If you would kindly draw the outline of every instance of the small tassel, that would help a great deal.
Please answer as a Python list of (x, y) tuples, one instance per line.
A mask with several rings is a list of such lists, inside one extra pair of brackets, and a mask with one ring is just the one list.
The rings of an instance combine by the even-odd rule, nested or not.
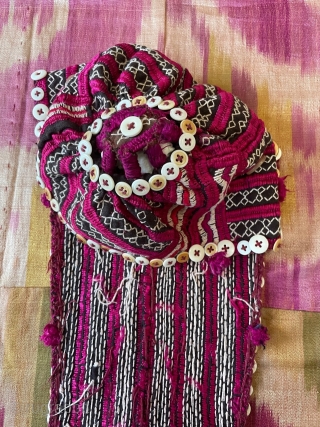
[(278, 180), (278, 185), (279, 201), (282, 202), (284, 201), (286, 197), (286, 193), (289, 191), (286, 186), (285, 181), (287, 177), (287, 176), (283, 177), (279, 177)]
[(45, 194), (41, 194), (41, 201), (43, 205), (47, 208), (51, 207), (50, 206), (50, 203), (48, 199), (47, 199)]
[(253, 345), (257, 346), (262, 345), (264, 349), (266, 341), (270, 339), (267, 328), (260, 324), (255, 325), (257, 326), (249, 326), (248, 329), (250, 336), (251, 341)]
[(208, 264), (210, 268), (212, 273), (216, 275), (221, 275), (225, 268), (227, 268), (231, 263), (231, 262), (230, 258), (226, 257), (225, 253), (223, 252), (218, 252), (212, 256), (211, 255), (208, 259)]
[(53, 324), (48, 324), (44, 327), (42, 335), (40, 336), (40, 340), (47, 346), (54, 347), (58, 346), (60, 342), (60, 334), (58, 328)]

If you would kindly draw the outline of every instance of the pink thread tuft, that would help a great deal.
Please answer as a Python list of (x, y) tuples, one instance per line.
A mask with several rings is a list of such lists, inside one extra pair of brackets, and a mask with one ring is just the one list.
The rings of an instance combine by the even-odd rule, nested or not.
[(41, 201), (43, 205), (47, 208), (51, 207), (50, 206), (50, 203), (46, 197), (45, 194), (41, 194)]
[(267, 328), (260, 324), (255, 325), (257, 326), (249, 326), (248, 329), (249, 334), (252, 344), (256, 346), (262, 345), (264, 349), (266, 341), (270, 339)]
[(54, 347), (58, 346), (61, 340), (59, 331), (57, 327), (53, 324), (50, 323), (45, 326), (42, 335), (40, 336), (40, 340), (47, 346)]
[(162, 130), (161, 133), (161, 137), (164, 141), (177, 142), (182, 133), (180, 129), (175, 123), (171, 121), (167, 121), (164, 125)]
[(286, 186), (285, 181), (287, 177), (287, 176), (283, 177), (279, 177), (278, 180), (278, 187), (279, 197), (279, 201), (282, 202), (284, 201), (286, 197), (286, 193), (289, 191)]
[(152, 166), (156, 168), (160, 168), (166, 161), (166, 159), (167, 159), (165, 155), (162, 151), (161, 146), (157, 144), (158, 145), (152, 145), (147, 148), (146, 153)]
[(217, 253), (210, 257), (208, 257), (208, 264), (210, 268), (212, 273), (216, 275), (221, 275), (221, 274), (224, 270), (226, 268), (231, 264), (231, 262), (230, 258), (226, 257), (225, 253), (223, 252), (217, 252)]

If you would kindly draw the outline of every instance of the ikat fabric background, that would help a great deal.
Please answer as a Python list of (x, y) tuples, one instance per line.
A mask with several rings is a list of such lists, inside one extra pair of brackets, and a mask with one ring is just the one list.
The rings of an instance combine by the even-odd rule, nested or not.
[(139, 43), (158, 49), (174, 60), (187, 67), (197, 81), (214, 84), (237, 95), (265, 121), (267, 127), (283, 153), (280, 163), (282, 176), (288, 176), (286, 182), (290, 191), (282, 207), (283, 246), (279, 252), (268, 254), (266, 261), (266, 284), (264, 288), (264, 322), (272, 336), (265, 351), (258, 351), (258, 369), (254, 376), (252, 410), (247, 425), (251, 427), (319, 427), (320, 405), (320, 285), (320, 168), (320, 0), (175, 0), (0, 0), (0, 114), (1, 119), (0, 220), (0, 427), (45, 426), (49, 394), (50, 352), (37, 340), (43, 326), (49, 319), (49, 277), (47, 273), (50, 243), (48, 212), (40, 202), (40, 191), (35, 180), (35, 163), (36, 149), (30, 92), (33, 86), (29, 75), (39, 67), (50, 70), (88, 61), (99, 52), (120, 42)]

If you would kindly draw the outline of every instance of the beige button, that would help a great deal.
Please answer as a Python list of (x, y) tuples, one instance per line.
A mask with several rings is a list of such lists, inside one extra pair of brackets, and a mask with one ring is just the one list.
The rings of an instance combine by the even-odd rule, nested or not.
[(110, 249), (110, 248), (104, 245), (101, 245), (101, 249), (104, 251), (109, 251)]
[(273, 251), (277, 251), (281, 246), (282, 242), (282, 239), (278, 238), (280, 239), (277, 239), (273, 246)]
[(254, 360), (253, 371), (253, 373), (255, 373), (257, 369), (257, 364), (256, 360)]
[(253, 388), (251, 384), (250, 389), (250, 397), (253, 393)]
[(87, 243), (87, 240), (82, 236), (78, 234), (76, 234), (76, 237), (79, 242), (85, 244)]
[(163, 265), (163, 261), (160, 259), (154, 259), (150, 261), (150, 265), (151, 267), (156, 268), (161, 267)]
[(94, 164), (91, 168), (90, 171), (90, 180), (93, 182), (97, 182), (99, 178), (99, 168), (98, 166)]
[(82, 137), (82, 140), (88, 141), (88, 143), (91, 139), (92, 137), (92, 133), (89, 129), (88, 131), (86, 131)]
[(60, 207), (58, 202), (54, 199), (52, 198), (50, 201), (51, 208), (56, 212), (59, 212), (60, 211)]
[(213, 243), (207, 243), (205, 246), (205, 253), (207, 256), (211, 256), (215, 254), (216, 253), (218, 249), (217, 250), (217, 246), (216, 244), (212, 242)]
[(273, 142), (275, 151), (275, 155), (277, 156), (279, 149), (279, 148), (278, 144), (274, 141)]
[(276, 159), (277, 161), (280, 160), (280, 159), (282, 155), (282, 151), (279, 147), (278, 152), (276, 156)]
[(189, 160), (188, 156), (184, 151), (180, 150), (175, 150), (171, 155), (170, 159), (172, 163), (176, 164), (179, 168), (183, 168), (188, 164), (188, 160)]
[(138, 106), (146, 104), (147, 101), (145, 97), (143, 96), (138, 96), (134, 98), (133, 97), (132, 104), (134, 106)]
[(45, 188), (44, 191), (44, 193), (48, 201), (51, 201), (52, 197), (50, 192), (48, 188)]
[(189, 259), (189, 253), (187, 252), (182, 252), (177, 255), (177, 262), (180, 263), (184, 263), (188, 261)]
[(135, 259), (132, 255), (128, 253), (123, 253), (125, 254), (122, 254), (123, 259), (128, 262), (135, 263)]
[(115, 190), (119, 197), (120, 196), (122, 198), (129, 198), (132, 194), (132, 190), (130, 185), (124, 182), (118, 182), (115, 187)]
[(195, 136), (197, 129), (194, 123), (190, 120), (186, 119), (181, 122), (180, 127), (181, 128), (183, 133), (188, 133)]
[(166, 187), (166, 182), (167, 182), (165, 177), (161, 175), (157, 174), (158, 175), (153, 175), (149, 180), (149, 182), (151, 189), (155, 191), (159, 191)]
[(101, 119), (105, 120), (106, 119), (112, 116), (116, 110), (115, 108), (111, 107), (112, 108), (107, 108), (101, 115)]
[(176, 259), (172, 257), (170, 258), (168, 258), (163, 261), (163, 266), (167, 268), (169, 267), (173, 267), (176, 263)]
[(66, 224), (66, 222), (63, 217), (61, 213), (62, 212), (58, 212), (58, 217), (60, 221), (62, 224)]
[(261, 280), (261, 282), (260, 285), (262, 289), (265, 285), (265, 279), (262, 275)]
[(169, 110), (176, 106), (175, 105), (174, 101), (170, 100), (163, 100), (163, 101), (159, 103), (158, 108), (161, 110)]
[(278, 169), (276, 170), (277, 172), (278, 177), (280, 177), (280, 170)]
[(247, 410), (247, 416), (249, 416), (251, 412), (251, 407), (249, 403)]

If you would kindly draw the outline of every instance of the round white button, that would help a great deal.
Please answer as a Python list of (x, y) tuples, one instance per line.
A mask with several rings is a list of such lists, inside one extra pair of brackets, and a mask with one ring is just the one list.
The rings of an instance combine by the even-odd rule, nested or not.
[(166, 187), (166, 182), (167, 182), (165, 177), (159, 174), (155, 174), (157, 175), (153, 175), (149, 180), (149, 183), (152, 190), (157, 191), (159, 191)]
[(216, 253), (218, 249), (217, 250), (217, 246), (216, 244), (212, 242), (213, 243), (208, 243), (206, 244), (204, 250), (205, 248), (205, 253), (207, 256), (211, 256), (215, 254)]
[(35, 119), (40, 121), (45, 120), (48, 114), (49, 109), (48, 108), (46, 105), (40, 103), (40, 104), (35, 105), (33, 108), (32, 113)]
[(234, 245), (231, 241), (227, 240), (223, 240), (219, 242), (217, 246), (218, 248), (218, 252), (224, 252), (226, 257), (230, 257), (234, 254), (235, 250), (235, 246)]
[(194, 245), (189, 248), (189, 257), (192, 261), (197, 262), (198, 262), (202, 261), (205, 255), (205, 251), (203, 247), (201, 245), (197, 244)]
[(122, 255), (122, 252), (119, 251), (115, 249), (110, 249), (109, 251), (111, 254)]
[(242, 240), (237, 244), (237, 248), (238, 252), (242, 255), (247, 255), (251, 253), (251, 249), (248, 241), (244, 240)]
[(39, 176), (37, 176), (36, 179), (39, 186), (43, 189), (45, 188), (45, 185), (41, 177)]
[(125, 182), (118, 182), (115, 187), (115, 190), (118, 195), (122, 198), (129, 198), (132, 194), (132, 190), (130, 186), (130, 185)]
[(142, 122), (140, 118), (135, 116), (130, 116), (123, 120), (120, 126), (120, 130), (124, 136), (131, 137), (133, 137), (137, 135), (142, 131), (143, 127), (143, 126)]
[(255, 235), (250, 238), (249, 243), (252, 252), (259, 254), (265, 253), (268, 249), (269, 245), (268, 241), (265, 236), (261, 235)]
[(183, 151), (181, 150), (177, 150), (172, 153), (170, 158), (171, 162), (175, 164), (180, 168), (182, 168), (186, 166), (188, 162), (189, 159), (187, 154)]
[(158, 105), (158, 108), (161, 110), (169, 110), (176, 106), (175, 105), (174, 101), (170, 100), (165, 100), (161, 101)]
[(177, 107), (172, 109), (171, 108), (170, 114), (171, 118), (175, 120), (180, 121), (185, 120), (187, 117), (187, 113), (184, 109)]
[(153, 96), (153, 97), (147, 100), (147, 103), (148, 107), (152, 108), (156, 107), (162, 102), (162, 98), (159, 96)]
[(42, 88), (38, 87), (34, 87), (31, 92), (31, 96), (34, 101), (41, 101), (44, 97), (44, 92)]
[(34, 129), (34, 132), (35, 136), (39, 138), (44, 124), (44, 121), (41, 121), (37, 123)]
[(132, 255), (128, 253), (124, 253), (123, 255), (122, 253), (122, 256), (125, 261), (135, 263), (135, 259)]
[(146, 98), (143, 96), (138, 96), (134, 98), (133, 97), (132, 104), (134, 106), (140, 106), (146, 104)]
[(251, 406), (252, 405), (248, 404), (247, 413), (246, 413), (248, 417), (250, 415), (251, 411)]
[(140, 256), (136, 258), (136, 263), (140, 265), (147, 265), (149, 264), (149, 260), (147, 258)]
[(93, 165), (93, 161), (91, 157), (92, 156), (90, 156), (86, 154), (81, 154), (79, 158), (81, 167), (86, 171), (89, 171)]
[(116, 110), (115, 108), (111, 107), (112, 108), (107, 108), (101, 115), (101, 119), (105, 120), (106, 119), (112, 116)]
[(96, 250), (100, 249), (100, 245), (92, 240), (90, 239), (88, 239), (87, 242), (88, 246), (93, 249)]
[(113, 178), (110, 175), (106, 174), (101, 174), (99, 177), (99, 182), (102, 188), (107, 191), (111, 191), (113, 190), (115, 185), (114, 182)]
[(79, 143), (78, 146), (78, 150), (81, 156), (81, 154), (84, 154), (91, 155), (92, 151), (92, 146), (90, 142), (86, 140), (82, 139)]
[(250, 397), (253, 393), (253, 387), (251, 384), (250, 389)]
[(127, 99), (120, 101), (116, 106), (116, 110), (118, 111), (128, 108), (132, 106), (131, 101)]
[(52, 198), (50, 201), (51, 208), (56, 212), (59, 212), (60, 211), (60, 207), (58, 203), (55, 199)]
[(39, 80), (45, 77), (46, 77), (47, 73), (47, 71), (42, 69), (41, 69), (34, 71), (31, 75), (31, 79), (35, 81)]
[(168, 258), (163, 261), (163, 266), (166, 267), (173, 267), (176, 263), (176, 259), (172, 257), (170, 258)]
[(132, 188), (133, 193), (139, 196), (142, 196), (147, 194), (150, 190), (150, 184), (145, 180), (142, 179), (138, 179), (134, 181), (131, 186)]
[(257, 369), (257, 364), (256, 360), (254, 360), (253, 371), (253, 373), (255, 373)]
[(99, 168), (98, 166), (94, 164), (91, 168), (90, 171), (90, 180), (93, 182), (97, 182), (99, 178)]
[(179, 145), (182, 150), (189, 152), (193, 150), (196, 144), (196, 142), (195, 138), (192, 134), (186, 133), (185, 133), (181, 135), (179, 139)]
[(169, 163), (164, 164), (161, 169), (161, 175), (162, 175), (168, 180), (174, 180), (179, 174), (179, 169), (177, 165), (171, 162), (167, 162)]
[(89, 130), (87, 131), (86, 131), (82, 137), (82, 140), (85, 140), (89, 142), (91, 140), (92, 136), (92, 132)]
[(103, 122), (102, 121), (100, 118), (95, 119), (91, 126), (91, 130), (92, 134), (96, 135), (97, 134), (99, 133), (102, 127)]

